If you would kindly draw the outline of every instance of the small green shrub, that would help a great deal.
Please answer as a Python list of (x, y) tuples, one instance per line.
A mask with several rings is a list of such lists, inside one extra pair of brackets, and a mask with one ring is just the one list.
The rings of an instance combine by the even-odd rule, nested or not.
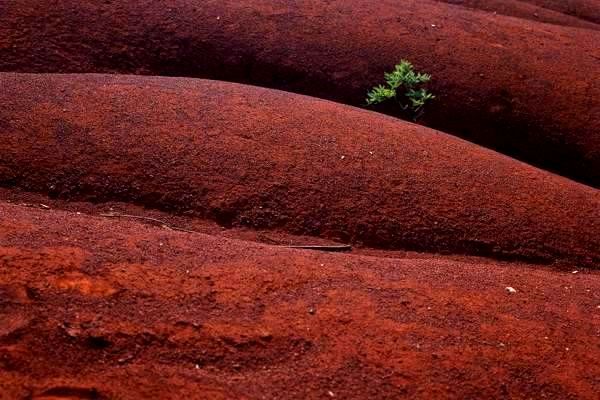
[(400, 64), (397, 64), (393, 72), (384, 74), (386, 85), (378, 85), (368, 92), (366, 101), (368, 105), (375, 105), (391, 99), (395, 100), (399, 104), (403, 111), (410, 113), (415, 120), (422, 115), (425, 104), (436, 97), (420, 86), (430, 81), (432, 75), (415, 72), (411, 63), (405, 60), (401, 60)]

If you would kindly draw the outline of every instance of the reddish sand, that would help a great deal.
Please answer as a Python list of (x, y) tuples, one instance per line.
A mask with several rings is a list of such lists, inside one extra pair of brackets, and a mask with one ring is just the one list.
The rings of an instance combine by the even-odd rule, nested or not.
[[(13, 1), (0, 3), (0, 70), (39, 72), (124, 72), (163, 75), (197, 76), (247, 82), (304, 93), (357, 105), (362, 103), (367, 89), (382, 79), (382, 74), (401, 58), (412, 60), (418, 68), (434, 74), (431, 90), (438, 96), (425, 115), (425, 123), (597, 187), (600, 183), (600, 65), (600, 31), (565, 27), (493, 14), (426, 0), (386, 0), (307, 0), (300, 2), (277, 0), (227, 0), (196, 2), (184, 0), (133, 0), (118, 2), (67, 0), (53, 3), (52, 7), (42, 6), (39, 0)], [(558, 10), (584, 16), (583, 9), (595, 10), (596, 1), (579, 0), (574, 10)], [(556, 8), (559, 2), (545, 1), (547, 7)]]
[[(600, 0), (178, 0), (78, 1), (0, 0), (0, 107), (0, 400), (160, 399), (599, 399), (600, 373), (600, 190), (600, 153)], [(277, 90), (200, 79), (84, 74), (51, 75), (46, 72), (94, 72), (189, 76), (246, 82), (362, 105), (366, 90), (402, 57), (435, 76), (430, 88), (437, 96), (422, 122), (589, 184), (581, 184), (435, 130), (365, 110)], [(345, 254), (292, 249), (299, 246), (342, 246)]]
[(552, 10), (579, 18), (597, 23), (600, 23), (600, 0), (522, 0), (522, 1), (540, 6), (550, 10)]
[[(130, 221), (107, 219), (69, 212), (28, 208), (0, 202), (0, 399), (110, 399), (171, 398), (252, 399), (395, 398), (428, 399), (507, 398), (596, 399), (600, 388), (600, 273), (590, 271), (564, 272), (518, 264), (461, 262), (435, 257), (429, 259), (383, 258), (296, 251), (197, 234), (175, 232)], [(505, 288), (510, 286), (518, 291), (510, 295)]]
[(175, 212), (212, 218), (223, 226), (281, 229), (291, 233), (317, 236), (379, 248), (476, 255), (600, 267), (600, 192), (448, 135), (382, 115), (300, 95), (242, 85), (203, 80), (105, 75), (44, 75), (0, 73), (0, 125), (4, 136), (0, 144), (0, 183), (71, 200), (124, 201)]
[[(533, 1), (529, 3), (522, 0), (435, 0), (442, 2), (498, 14), (526, 19), (537, 22), (541, 22), (587, 29), (600, 29), (599, 25), (582, 16), (570, 15), (567, 11), (565, 6), (563, 10), (554, 10), (552, 2), (547, 1), (541, 1), (537, 2)], [(596, 17), (600, 12), (600, 2), (594, 0), (597, 6)], [(564, 0), (560, 0), (561, 4), (566, 2)], [(573, 5), (574, 10), (579, 8)], [(544, 2), (548, 4), (544, 7)]]

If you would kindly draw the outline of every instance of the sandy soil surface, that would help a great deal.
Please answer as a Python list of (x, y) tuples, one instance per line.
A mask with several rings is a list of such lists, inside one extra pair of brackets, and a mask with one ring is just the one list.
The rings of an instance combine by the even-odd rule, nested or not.
[[(598, 399), (600, 388), (600, 76), (600, 0), (179, 0), (79, 1), (0, 0), (0, 400), (217, 399)], [(392, 106), (363, 110), (365, 92), (403, 57), (434, 76), (429, 89), (436, 94), (419, 125), (388, 116), (399, 114)]]
[[(27, 72), (112, 72), (204, 77), (253, 83), (331, 99), (355, 105), (363, 104), (366, 91), (402, 58), (410, 59), (416, 67), (432, 74), (431, 90), (437, 95), (422, 122), (433, 127), (459, 136), (596, 187), (600, 186), (600, 84), (596, 77), (600, 75), (600, 31), (542, 23), (426, 0), (393, 0), (279, 1), (266, 0), (170, 1), (134, 0), (125, 2), (69, 0), (58, 2), (51, 8), (41, 7), (39, 0), (12, 1), (0, 3), (0, 70)], [(543, 0), (543, 8), (582, 18), (597, 15), (597, 0), (563, 2)], [(398, 112), (395, 108), (381, 108), (383, 112)]]
[(546, 9), (553, 10), (582, 19), (597, 23), (600, 23), (600, 1), (596, 0), (566, 0), (568, 1), (560, 0), (521, 0), (524, 2), (529, 3), (546, 8)]
[[(569, 7), (560, 6), (560, 4), (569, 3), (561, 0), (557, 2), (544, 0), (527, 2), (522, 0), (436, 0), (449, 4), (478, 10), (540, 22), (566, 26), (598, 30), (600, 25), (592, 21), (600, 14), (600, 3), (596, 0), (588, 1), (589, 8), (585, 7), (586, 0), (575, 2), (571, 1), (571, 9), (574, 13), (569, 13)], [(576, 10), (581, 10), (578, 16)]]
[(592, 271), (560, 271), (521, 264), (460, 262), (440, 257), (428, 259), (371, 257), (292, 250), (199, 234), (175, 232), (133, 221), (110, 219), (64, 211), (38, 209), (0, 202), (0, 398), (121, 399), (158, 398), (379, 398), (526, 398), (595, 399), (600, 388), (598, 359), (600, 346), (600, 274)]
[(203, 80), (105, 75), (63, 75), (1, 74), (0, 121), (4, 134), (0, 146), (0, 183), (71, 200), (121, 201), (213, 219), (223, 226), (282, 229), (290, 233), (317, 236), (371, 247), (488, 256), (544, 262), (574, 263), (592, 267), (600, 267), (600, 192), (448, 135), (421, 126), (339, 104), (273, 90), (235, 84)]

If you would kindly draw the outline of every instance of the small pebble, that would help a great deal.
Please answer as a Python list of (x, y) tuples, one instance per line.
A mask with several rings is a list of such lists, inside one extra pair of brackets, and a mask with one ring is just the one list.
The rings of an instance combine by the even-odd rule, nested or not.
[(506, 287), (506, 290), (507, 292), (512, 294), (517, 292), (517, 290), (512, 287), (508, 286), (510, 287)]

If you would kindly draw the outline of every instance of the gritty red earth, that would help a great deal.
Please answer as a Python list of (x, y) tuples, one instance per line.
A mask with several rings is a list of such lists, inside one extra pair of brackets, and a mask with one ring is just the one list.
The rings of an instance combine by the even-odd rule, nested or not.
[(566, 1), (562, 0), (435, 0), (457, 6), (465, 7), (497, 14), (515, 17), (533, 21), (580, 28), (593, 29), (597, 30), (600, 29), (600, 2), (597, 0), (570, 0)]
[[(600, 0), (301, 0), (180, 0), (80, 1), (0, 0), (0, 400), (219, 399), (598, 399), (600, 388), (600, 123)], [(366, 91), (403, 57), (434, 76), (430, 89), (436, 96), (421, 122), (438, 130), (351, 106), (363, 104)], [(312, 95), (318, 98), (222, 80), (254, 84)], [(375, 110), (397, 115), (392, 107)]]
[(206, 398), (216, 399), (263, 398), (423, 399), (510, 398), (596, 399), (599, 391), (600, 321), (600, 272), (594, 271), (564, 272), (537, 266), (431, 256), (415, 258), (387, 254), (383, 257), (327, 254), (289, 249), (200, 234), (177, 232), (124, 219), (110, 219), (91, 214), (32, 208), (1, 201), (0, 210), (0, 399), (75, 399)]
[(597, 0), (571, 0), (567, 1), (559, 0), (520, 0), (525, 3), (530, 3), (547, 9), (552, 10), (579, 18), (585, 20), (593, 22), (597, 24), (600, 23), (600, 2)]
[(318, 236), (372, 247), (485, 256), (600, 267), (600, 195), (599, 191), (532, 167), (502, 155), (431, 129), (344, 105), (273, 90), (221, 82), (179, 78), (96, 75), (48, 75), (0, 73), (1, 94), (0, 122), (4, 133), (0, 146), (0, 183), (67, 199), (99, 201), (116, 200), (213, 219), (225, 227), (277, 228), (296, 234)]
[[(47, 7), (41, 0), (8, 0), (0, 3), (0, 70), (20, 72), (110, 72), (199, 77), (249, 83), (287, 90), (356, 105), (364, 105), (366, 90), (382, 81), (384, 72), (391, 70), (400, 59), (408, 59), (419, 69), (434, 75), (429, 88), (437, 97), (426, 110), (422, 123), (600, 188), (600, 72), (600, 32), (596, 29), (570, 27), (572, 19), (595, 25), (594, 18), (600, 7), (597, 0), (558, 1), (546, 0), (526, 1), (522, 6), (540, 5), (562, 15), (566, 21), (550, 24), (429, 0), (307, 0), (296, 2), (285, 0), (214, 0), (201, 2), (184, 0), (142, 0), (116, 1), (64, 0)], [(379, 111), (397, 113), (397, 107), (382, 107)]]

